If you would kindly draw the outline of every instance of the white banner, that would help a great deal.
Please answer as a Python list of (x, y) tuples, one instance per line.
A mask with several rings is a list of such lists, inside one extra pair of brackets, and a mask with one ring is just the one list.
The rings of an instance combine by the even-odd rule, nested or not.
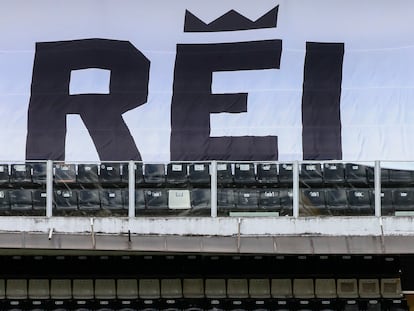
[(0, 160), (48, 159), (78, 161), (111, 160), (134, 160), (153, 161), (219, 159), (240, 160), (313, 160), (340, 159), (352, 161), (391, 160), (414, 160), (414, 2), (407, 0), (386, 1), (268, 0), (230, 0), (226, 1), (162, 0), (147, 1), (83, 0), (68, 1), (44, 0), (31, 1), (2, 0), (0, 4), (0, 131)]

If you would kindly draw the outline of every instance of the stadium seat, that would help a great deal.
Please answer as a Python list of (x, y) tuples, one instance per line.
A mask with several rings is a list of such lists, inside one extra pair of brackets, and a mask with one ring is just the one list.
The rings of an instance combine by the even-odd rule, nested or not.
[(291, 186), (293, 182), (293, 164), (283, 163), (284, 164), (279, 164), (279, 183), (286, 186), (287, 185)]
[[(390, 170), (383, 168), (380, 169), (381, 179), (381, 184), (384, 185), (388, 185), (390, 182), (390, 177), (389, 172)], [(372, 184), (376, 181), (375, 180), (374, 167), (368, 167), (366, 168), (367, 172), (367, 178), (369, 183)]]
[(191, 190), (191, 205), (194, 210), (197, 210), (210, 209), (211, 205), (211, 190), (209, 189), (200, 188), (196, 188)]
[(146, 208), (151, 210), (168, 209), (168, 197), (167, 190), (165, 189), (158, 188), (156, 189), (147, 189), (144, 191), (145, 195)]
[(99, 182), (98, 173), (98, 165), (96, 164), (78, 164), (77, 181), (78, 183), (87, 184), (96, 184)]
[(5, 279), (4, 281), (4, 279), (0, 279), (0, 299), (5, 299), (6, 295)]
[(78, 202), (79, 210), (90, 211), (96, 211), (100, 210), (101, 206), (100, 205), (100, 201), (99, 190), (95, 189), (90, 189), (92, 190), (79, 190), (78, 195)]
[(31, 173), (31, 165), (27, 164), (12, 164), (11, 167), (11, 171), (10, 182), (15, 183), (30, 183), (32, 182)]
[(343, 164), (341, 163), (325, 163), (323, 166), (323, 179), (325, 184), (330, 185), (343, 185), (345, 182), (345, 169)]
[(172, 210), (190, 209), (191, 208), (190, 195), (190, 191), (187, 189), (171, 189), (169, 190), (168, 191), (168, 208)]
[(94, 298), (94, 283), (92, 279), (74, 279), (73, 281), (73, 285), (72, 294), (74, 299), (77, 300), (90, 300)]
[(257, 189), (238, 189), (237, 191), (236, 189), (237, 200), (236, 207), (237, 205), (237, 210), (257, 210), (258, 208), (259, 193)]
[(9, 192), (10, 206), (12, 211), (29, 211), (33, 209), (32, 190), (28, 189), (16, 189), (12, 190), (7, 191)]
[[(144, 183), (143, 169), (144, 171), (143, 165), (141, 162), (137, 162), (134, 164), (135, 172), (135, 182), (138, 186), (139, 185)], [(121, 166), (122, 170), (121, 179), (122, 179), (122, 183), (128, 183), (129, 181), (129, 164), (127, 163), (123, 163)]]
[(321, 164), (319, 163), (304, 163), (300, 165), (300, 170), (299, 179), (302, 184), (305, 185), (309, 186), (314, 185), (321, 185), (323, 182)]
[(78, 206), (78, 196), (77, 191), (67, 190), (55, 190), (54, 193), (54, 201), (56, 209), (61, 211), (70, 210), (70, 211), (77, 210)]
[[(135, 210), (137, 211), (146, 209), (146, 203), (145, 199), (146, 197), (144, 189), (135, 189)], [(124, 206), (125, 209), (129, 209), (129, 191), (127, 190), (122, 190), (122, 194), (123, 198)]]
[(293, 282), (293, 294), (295, 298), (306, 299), (310, 299), (315, 297), (314, 290), (314, 283), (313, 279), (294, 279)]
[(95, 298), (101, 300), (108, 300), (115, 299), (116, 297), (116, 287), (115, 280), (113, 279), (96, 279), (95, 282)]
[(356, 185), (367, 184), (367, 170), (365, 165), (358, 164), (352, 163), (346, 163), (345, 168), (345, 176), (346, 182), (347, 182), (352, 185)]
[(219, 209), (234, 209), (235, 207), (235, 202), (236, 202), (234, 190), (230, 188), (221, 188), (217, 189), (217, 205)]
[(167, 174), (166, 176), (167, 180), (167, 184), (172, 185), (186, 185), (188, 181), (187, 163), (168, 163), (167, 166)]
[(337, 297), (336, 284), (336, 283), (335, 279), (316, 279), (315, 282), (315, 294), (316, 298), (323, 299), (333, 299)]
[(292, 283), (290, 279), (272, 279), (271, 282), (271, 294), (272, 298), (282, 299), (286, 299), (294, 297), (293, 296), (292, 287)]
[(51, 299), (56, 300), (68, 300), (72, 298), (72, 287), (71, 280), (67, 279), (52, 279), (50, 283), (50, 293)]
[[(395, 211), (393, 206), (392, 189), (382, 188), (381, 191), (381, 215), (386, 216), (390, 215), (394, 215)], [(370, 199), (371, 205), (375, 210), (375, 190), (371, 190), (369, 193), (370, 195)]]
[(408, 186), (413, 185), (414, 181), (414, 172), (409, 170), (399, 170), (391, 169), (386, 171), (390, 172), (389, 173), (389, 183), (392, 184), (402, 186)]
[(147, 184), (159, 186), (165, 183), (166, 179), (165, 171), (165, 167), (164, 164), (155, 164), (151, 163), (149, 164), (145, 164), (144, 167), (144, 182)]
[(340, 188), (335, 188), (331, 189), (326, 189), (325, 192), (326, 206), (328, 210), (329, 213), (335, 215), (344, 215), (346, 214), (348, 210), (348, 206), (347, 193), (346, 189)]
[(161, 282), (161, 298), (168, 299), (177, 299), (182, 298), (183, 295), (182, 290), (182, 286), (181, 279), (162, 279)]
[(293, 203), (293, 190), (291, 189), (281, 189), (279, 190), (279, 194), (281, 209), (281, 213), (284, 215), (289, 215), (292, 213)]
[(204, 298), (204, 280), (202, 279), (184, 279), (183, 282), (183, 297), (186, 298), (196, 298), (196, 299), (200, 298)]
[(50, 294), (49, 281), (48, 279), (30, 279), (28, 285), (28, 295), (29, 299), (38, 300), (45, 300), (50, 298)]
[(139, 297), (142, 299), (159, 299), (160, 297), (160, 284), (158, 279), (140, 279), (139, 282)]
[(9, 166), (6, 164), (0, 164), (0, 182), (1, 184), (8, 183), (9, 181)]
[(209, 185), (210, 183), (210, 177), (209, 164), (207, 163), (194, 163), (189, 165), (189, 174), (188, 178), (190, 183), (194, 185)]
[(218, 163), (217, 166), (217, 182), (219, 185), (226, 186), (231, 185), (233, 182), (232, 165), (229, 163)]
[(381, 280), (381, 296), (384, 298), (398, 299), (402, 297), (401, 283), (399, 278), (384, 278), (382, 279)]
[(253, 163), (236, 163), (235, 165), (234, 182), (235, 184), (242, 185), (252, 185), (256, 183), (255, 168), (255, 167)]
[(6, 295), (7, 299), (12, 300), (22, 300), (27, 299), (27, 280), (25, 279), (8, 279), (6, 283)]
[(374, 210), (372, 207), (370, 200), (369, 190), (367, 189), (350, 189), (347, 191), (348, 201), (348, 205), (350, 210), (353, 215), (372, 215), (374, 214)]
[(234, 298), (239, 299), (248, 298), (249, 296), (248, 284), (248, 280), (246, 279), (228, 279), (227, 282), (227, 296), (230, 298)]
[(226, 297), (226, 283), (225, 279), (206, 279), (205, 282), (205, 294), (206, 298), (215, 299), (227, 298)]
[(100, 190), (100, 194), (101, 207), (102, 209), (115, 210), (121, 210), (125, 208), (123, 203), (122, 192), (120, 189), (102, 189), (104, 190)]
[(47, 195), (46, 190), (36, 189), (37, 190), (33, 190), (32, 194), (33, 204), (33, 209), (36, 210), (45, 210), (46, 208), (46, 199)]
[(133, 300), (138, 298), (138, 281), (135, 279), (118, 279), (117, 282), (117, 298), (120, 300)]
[(301, 198), (300, 202), (302, 207), (305, 214), (310, 215), (327, 214), (325, 202), (325, 191), (320, 189), (301, 189)]
[(355, 279), (337, 279), (337, 292), (338, 298), (358, 298), (358, 291), (357, 280)]
[(414, 190), (412, 189), (394, 189), (393, 192), (393, 200), (395, 211), (414, 211)]
[(279, 189), (271, 188), (267, 189), (260, 189), (259, 192), (259, 208), (264, 210), (271, 211), (280, 211), (281, 206), (280, 205)]
[(249, 282), (249, 294), (251, 298), (256, 299), (266, 299), (271, 297), (270, 292), (270, 284), (269, 279), (250, 279)]
[(99, 178), (99, 182), (103, 184), (107, 184), (108, 183), (113, 184), (117, 184), (121, 182), (122, 181), (121, 174), (121, 168), (122, 164), (120, 163), (102, 163), (100, 166)]
[(4, 189), (0, 189), (0, 213), (9, 211), (10, 210), (10, 206), (9, 193), (8, 191)]
[(378, 279), (359, 279), (359, 285), (358, 283), (359, 292), (359, 296), (362, 298), (380, 298), (380, 288)]
[(259, 184), (268, 185), (277, 185), (278, 183), (278, 175), (277, 164), (272, 163), (268, 163), (262, 164), (264, 163), (260, 163), (258, 164), (257, 165), (257, 180)]
[(54, 164), (54, 182), (59, 183), (75, 183), (76, 181), (76, 168), (74, 164)]
[(47, 170), (46, 163), (42, 162), (40, 163), (32, 163), (30, 164), (32, 168), (32, 182), (38, 184), (46, 184), (47, 176)]

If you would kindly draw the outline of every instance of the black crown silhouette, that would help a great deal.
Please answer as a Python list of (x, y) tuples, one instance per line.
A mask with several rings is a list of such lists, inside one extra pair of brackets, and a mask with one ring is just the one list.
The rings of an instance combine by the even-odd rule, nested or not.
[(277, 26), (277, 22), (278, 10), (279, 6), (277, 6), (259, 18), (255, 22), (249, 19), (234, 10), (229, 11), (215, 20), (208, 24), (204, 22), (187, 10), (186, 9), (185, 17), (184, 32), (210, 32), (231, 31), (244, 30), (268, 28), (274, 28)]

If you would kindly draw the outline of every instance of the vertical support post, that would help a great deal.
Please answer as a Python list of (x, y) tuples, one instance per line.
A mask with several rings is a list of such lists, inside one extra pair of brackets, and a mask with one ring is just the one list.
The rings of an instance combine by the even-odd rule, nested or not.
[(128, 166), (128, 174), (129, 172), (128, 179), (128, 196), (129, 200), (128, 211), (128, 217), (135, 217), (135, 165), (134, 161), (129, 161)]
[(47, 160), (46, 165), (46, 217), (52, 217), (53, 199), (53, 161), (51, 160)]
[(299, 165), (298, 161), (295, 161), (293, 164), (293, 172), (292, 170), (293, 176), (293, 217), (298, 218), (299, 216)]
[(375, 212), (375, 216), (377, 217), (381, 217), (381, 168), (380, 161), (375, 161), (374, 172), (374, 192)]
[(217, 161), (212, 161), (211, 164), (211, 168), (210, 172), (211, 178), (211, 217), (217, 217)]

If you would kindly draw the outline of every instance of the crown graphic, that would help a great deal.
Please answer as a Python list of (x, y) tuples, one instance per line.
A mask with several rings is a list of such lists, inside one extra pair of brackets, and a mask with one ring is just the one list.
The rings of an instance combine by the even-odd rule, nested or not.
[(255, 21), (253, 21), (234, 10), (229, 11), (215, 20), (208, 24), (204, 22), (186, 9), (185, 17), (184, 32), (210, 32), (231, 31), (244, 30), (268, 28), (276, 28), (277, 22), (278, 10), (279, 6), (276, 6)]

